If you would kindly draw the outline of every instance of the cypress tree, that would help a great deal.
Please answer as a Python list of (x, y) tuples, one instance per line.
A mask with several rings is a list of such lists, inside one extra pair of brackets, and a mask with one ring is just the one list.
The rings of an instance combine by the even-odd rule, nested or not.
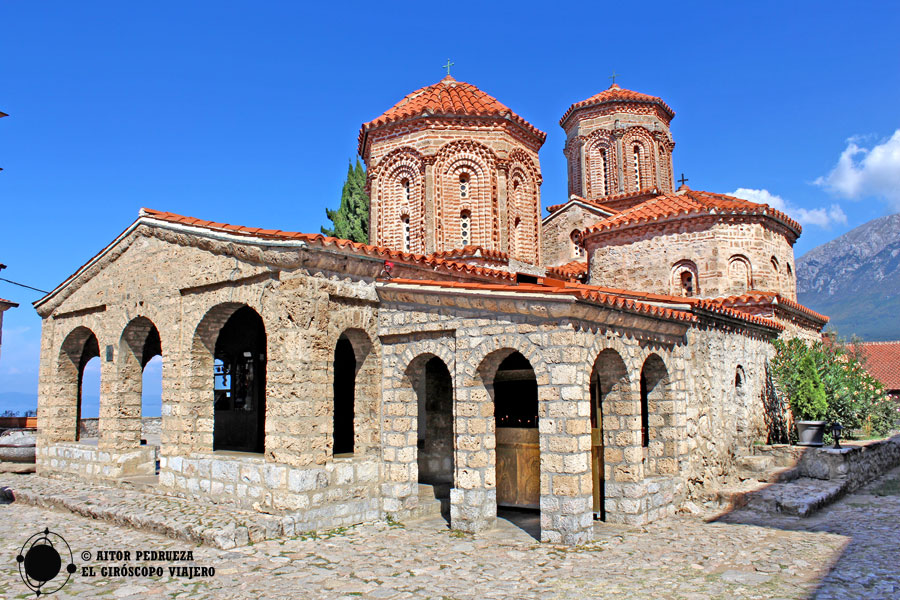
[(326, 216), (332, 222), (333, 228), (321, 227), (321, 232), (326, 235), (362, 243), (368, 243), (369, 217), (369, 198), (365, 192), (366, 174), (358, 158), (354, 166), (348, 162), (348, 168), (347, 177), (342, 189), (340, 205), (337, 210), (326, 209)]

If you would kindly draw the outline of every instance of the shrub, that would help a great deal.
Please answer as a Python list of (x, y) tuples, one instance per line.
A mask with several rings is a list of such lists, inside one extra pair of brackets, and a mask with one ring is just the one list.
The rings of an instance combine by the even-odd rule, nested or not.
[[(808, 371), (810, 362), (814, 365), (817, 376), (825, 393), (826, 409), (820, 419), (841, 424), (845, 429), (845, 434), (884, 435), (891, 429), (896, 407), (886, 394), (881, 384), (866, 371), (864, 358), (856, 345), (848, 345), (838, 338), (826, 345), (820, 341), (809, 344), (797, 338), (786, 341), (778, 340), (774, 343), (777, 354), (771, 360), (772, 372), (778, 389), (787, 398), (796, 419), (811, 419), (810, 414), (815, 414), (815, 383)], [(810, 413), (805, 411), (810, 407), (814, 410)]]
[(795, 419), (806, 421), (820, 421), (825, 419), (829, 408), (825, 391), (814, 361), (810, 353), (806, 353), (801, 360), (798, 369), (798, 383), (796, 391), (789, 398), (790, 406)]

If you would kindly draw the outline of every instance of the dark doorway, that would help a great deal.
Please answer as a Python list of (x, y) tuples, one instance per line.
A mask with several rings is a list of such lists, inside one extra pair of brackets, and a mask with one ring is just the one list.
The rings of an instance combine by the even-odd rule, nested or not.
[(529, 361), (519, 352), (514, 352), (500, 363), (493, 382), (495, 408), (497, 505), (502, 506), (533, 508), (540, 508), (540, 459), (538, 425), (538, 392), (535, 374)]
[(452, 378), (446, 365), (440, 358), (432, 357), (424, 366), (425, 376), (418, 391), (419, 422), (418, 435), (418, 456), (419, 482), (429, 484), (452, 484), (454, 471), (453, 416), (453, 399)]
[(217, 337), (214, 358), (214, 382), (215, 408), (213, 449), (262, 453), (264, 449), (265, 428), (266, 350), (266, 336), (264, 324), (258, 313), (249, 307), (239, 308), (228, 320)]
[(333, 391), (334, 395), (334, 404), (333, 455), (345, 455), (354, 453), (354, 413), (357, 363), (353, 346), (347, 336), (341, 335), (335, 348), (333, 371), (334, 375)]

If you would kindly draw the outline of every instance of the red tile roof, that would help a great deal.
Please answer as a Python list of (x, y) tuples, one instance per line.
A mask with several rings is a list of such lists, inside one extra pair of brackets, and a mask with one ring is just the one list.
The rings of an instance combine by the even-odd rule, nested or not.
[(423, 116), (490, 116), (507, 118), (516, 123), (537, 138), (542, 144), (547, 135), (494, 98), (470, 83), (458, 81), (448, 75), (438, 83), (417, 90), (409, 94), (379, 117), (361, 126), (359, 137), (359, 154), (364, 155), (364, 142), (366, 134), (371, 130), (393, 122), (402, 121)]
[(795, 310), (814, 320), (821, 321), (823, 324), (828, 322), (829, 318), (793, 300), (786, 298), (775, 292), (754, 290), (741, 295), (718, 298), (714, 300), (728, 306), (734, 306), (760, 304), (776, 304), (786, 306)]
[(565, 279), (578, 280), (582, 277), (587, 274), (588, 266), (586, 262), (582, 261), (573, 261), (562, 265), (554, 267), (549, 267), (547, 270), (548, 274), (559, 276)]
[(887, 390), (900, 390), (900, 341), (889, 341), (887, 342), (871, 342), (861, 343), (859, 346), (866, 359), (866, 367), (870, 374), (881, 382)]
[(491, 291), (527, 294), (532, 293), (560, 295), (568, 295), (587, 302), (611, 308), (672, 320), (694, 323), (697, 319), (691, 312), (639, 302), (629, 298), (605, 293), (592, 289), (588, 286), (548, 286), (540, 284), (533, 284), (521, 283), (515, 285), (503, 284), (489, 284), (472, 282), (438, 281), (394, 278), (390, 280), (381, 280), (385, 283), (412, 285), (479, 291)]
[(407, 253), (385, 247), (369, 245), (323, 235), (245, 227), (241, 226), (209, 221), (146, 208), (142, 208), (140, 215), (168, 222), (225, 232), (234, 235), (277, 240), (296, 240), (323, 247), (336, 247), (369, 256), (376, 256), (389, 260), (438, 267), (453, 272), (477, 275), (506, 280), (513, 280), (515, 275), (502, 271), (459, 263), (433, 256)]
[(610, 103), (646, 103), (655, 104), (661, 107), (668, 116), (670, 120), (675, 116), (674, 112), (661, 98), (621, 88), (617, 84), (613, 83), (608, 89), (593, 96), (583, 101), (572, 104), (564, 114), (559, 123), (564, 128), (566, 120), (576, 111), (582, 108)]
[(0, 299), (0, 304), (7, 304), (11, 306), (9, 307), (17, 307), (20, 305), (19, 304), (12, 301), (1, 298)]
[(428, 255), (429, 257), (450, 259), (457, 258), (482, 258), (497, 262), (508, 262), (509, 257), (508, 253), (496, 250), (486, 248), (476, 245), (470, 245), (461, 248), (435, 252)]
[(725, 195), (687, 189), (682, 192), (660, 195), (600, 221), (585, 230), (585, 235), (615, 230), (626, 227), (650, 224), (691, 215), (711, 215), (720, 214), (768, 216), (781, 222), (799, 236), (802, 230), (801, 225), (782, 212), (772, 208), (766, 204), (760, 204)]

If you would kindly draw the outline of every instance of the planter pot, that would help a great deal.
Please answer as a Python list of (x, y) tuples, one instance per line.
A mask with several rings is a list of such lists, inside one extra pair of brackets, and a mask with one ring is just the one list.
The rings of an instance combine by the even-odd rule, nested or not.
[(797, 445), (802, 446), (820, 447), (823, 446), (823, 438), (827, 424), (827, 421), (795, 421), (798, 432), (798, 440)]

